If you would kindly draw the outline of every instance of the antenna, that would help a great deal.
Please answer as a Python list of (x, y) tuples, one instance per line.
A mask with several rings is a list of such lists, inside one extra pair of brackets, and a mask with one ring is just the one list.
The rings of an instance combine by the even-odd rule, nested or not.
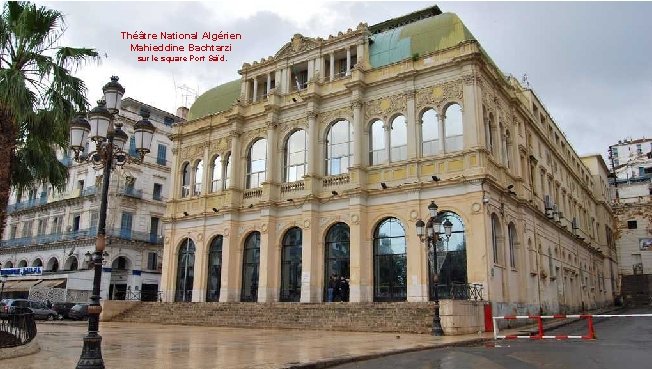
[(189, 106), (189, 99), (193, 98), (192, 99), (193, 101), (197, 99), (197, 90), (193, 89), (183, 83), (181, 86), (177, 86), (175, 82), (175, 89), (181, 91), (182, 106), (187, 107)]

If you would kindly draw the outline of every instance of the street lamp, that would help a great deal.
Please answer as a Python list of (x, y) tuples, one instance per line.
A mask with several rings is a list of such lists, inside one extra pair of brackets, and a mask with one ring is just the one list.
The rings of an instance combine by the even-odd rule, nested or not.
[(416, 228), (417, 234), (421, 242), (425, 242), (429, 256), (432, 279), (434, 287), (434, 313), (432, 325), (432, 335), (437, 336), (443, 336), (444, 332), (441, 324), (439, 299), (438, 290), (439, 276), (437, 268), (437, 252), (436, 243), (444, 238), (441, 236), (445, 236), (447, 241), (450, 237), (452, 232), (452, 223), (447, 219), (443, 222), (444, 233), (440, 232), (442, 224), (441, 221), (441, 213), (438, 212), (438, 207), (433, 200), (428, 206), (429, 218), (426, 223), (420, 219), (416, 223)]
[[(75, 153), (74, 159), (78, 162), (88, 161), (93, 164), (96, 169), (103, 169), (101, 198), (95, 252), (86, 254), (87, 261), (91, 262), (94, 268), (93, 288), (88, 309), (89, 316), (88, 333), (83, 340), (83, 348), (76, 369), (97, 368), (105, 368), (101, 351), (101, 344), (102, 338), (99, 334), (99, 317), (102, 310), (100, 303), (100, 287), (103, 259), (105, 255), (106, 235), (106, 219), (108, 192), (111, 170), (128, 162), (141, 163), (148, 152), (155, 129), (152, 123), (148, 121), (146, 116), (134, 126), (135, 132), (136, 150), (139, 155), (139, 159), (132, 158), (123, 151), (129, 136), (122, 130), (122, 123), (114, 119), (120, 108), (122, 97), (125, 91), (124, 87), (118, 82), (118, 77), (112, 76), (111, 81), (103, 87), (104, 100), (98, 101), (98, 105), (89, 112), (87, 121), (83, 116), (78, 116), (70, 125), (70, 147)], [(96, 150), (85, 155), (80, 155), (85, 149), (86, 141), (89, 137), (96, 145)]]
[(4, 294), (4, 286), (8, 278), (8, 276), (6, 275), (1, 275), (0, 280), (1, 285), (0, 292), (0, 298), (1, 300)]

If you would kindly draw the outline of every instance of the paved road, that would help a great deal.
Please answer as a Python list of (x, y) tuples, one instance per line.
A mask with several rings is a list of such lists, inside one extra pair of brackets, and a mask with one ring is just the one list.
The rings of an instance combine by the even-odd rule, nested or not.
[[(596, 330), (597, 340), (589, 341), (570, 340), (566, 341), (547, 340), (541, 341), (528, 341), (502, 340), (473, 347), (450, 347), (396, 355), (367, 361), (337, 366), (338, 369), (396, 369), (400, 368), (419, 369), (526, 369), (572, 369), (576, 368), (599, 369), (643, 369), (652, 367), (652, 316), (643, 318), (606, 318), (596, 319)], [(549, 332), (553, 334), (586, 334), (586, 322), (577, 322)], [(652, 309), (631, 309), (617, 314), (652, 313)]]

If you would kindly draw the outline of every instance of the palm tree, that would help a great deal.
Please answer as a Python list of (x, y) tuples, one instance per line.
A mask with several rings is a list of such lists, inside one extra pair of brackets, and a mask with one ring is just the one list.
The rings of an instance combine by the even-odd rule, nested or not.
[(53, 188), (62, 190), (67, 180), (67, 167), (57, 160), (56, 150), (67, 150), (69, 136), (68, 125), (76, 112), (85, 111), (88, 105), (85, 95), (86, 89), (84, 82), (71, 74), (87, 60), (98, 60), (98, 53), (93, 49), (64, 47), (57, 45), (65, 30), (63, 17), (60, 12), (26, 2), (8, 2), (4, 4), (0, 20), (0, 237), (5, 229), (6, 210), (11, 188), (21, 191), (42, 184), (51, 184)]

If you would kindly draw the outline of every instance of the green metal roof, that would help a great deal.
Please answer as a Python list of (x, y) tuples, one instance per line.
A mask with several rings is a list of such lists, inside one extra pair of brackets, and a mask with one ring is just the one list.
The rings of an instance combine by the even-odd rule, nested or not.
[(452, 13), (444, 13), (381, 32), (371, 36), (372, 43), (369, 48), (370, 65), (375, 68), (383, 66), (409, 58), (416, 54), (420, 56), (426, 55), (436, 51), (452, 47), (468, 40), (476, 40), (456, 14)]
[(215, 87), (207, 91), (198, 97), (190, 108), (188, 116), (188, 120), (200, 118), (215, 113), (228, 110), (240, 95), (241, 87), (240, 89), (241, 80), (238, 79)]

